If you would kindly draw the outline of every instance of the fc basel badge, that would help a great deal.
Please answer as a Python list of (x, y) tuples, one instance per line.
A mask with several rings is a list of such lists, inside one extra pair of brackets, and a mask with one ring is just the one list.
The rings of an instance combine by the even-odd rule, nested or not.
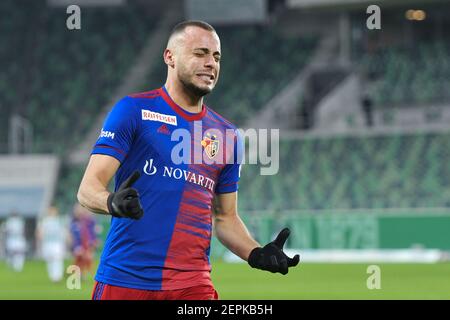
[(216, 135), (210, 135), (208, 132), (207, 134), (201, 142), (201, 144), (203, 147), (207, 156), (211, 159), (216, 156), (219, 150), (219, 142)]

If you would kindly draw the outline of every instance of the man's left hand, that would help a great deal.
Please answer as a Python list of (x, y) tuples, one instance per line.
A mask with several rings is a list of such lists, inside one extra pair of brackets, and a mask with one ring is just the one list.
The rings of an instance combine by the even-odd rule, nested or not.
[(283, 251), (283, 247), (287, 239), (290, 234), (290, 230), (288, 228), (284, 228), (278, 235), (275, 240), (271, 242), (263, 247), (258, 247), (252, 250), (248, 258), (248, 262), (251, 267), (276, 273), (278, 272), (284, 275), (288, 274), (288, 268), (298, 265), (300, 259), (300, 255), (296, 255), (292, 258), (288, 257)]

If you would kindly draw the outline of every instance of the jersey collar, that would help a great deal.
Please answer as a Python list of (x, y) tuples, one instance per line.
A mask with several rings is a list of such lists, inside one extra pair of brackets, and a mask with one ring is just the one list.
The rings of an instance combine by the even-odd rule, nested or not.
[(203, 103), (202, 107), (202, 111), (198, 113), (191, 113), (186, 111), (174, 102), (170, 96), (169, 95), (165, 87), (166, 86), (162, 86), (159, 90), (162, 97), (165, 101), (175, 112), (186, 120), (189, 121), (193, 121), (202, 119), (205, 115), (207, 110), (205, 105)]

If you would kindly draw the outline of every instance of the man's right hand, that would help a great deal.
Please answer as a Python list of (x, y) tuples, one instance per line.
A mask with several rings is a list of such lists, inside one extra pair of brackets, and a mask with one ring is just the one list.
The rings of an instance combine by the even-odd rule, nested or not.
[(139, 219), (143, 216), (144, 212), (140, 203), (138, 191), (132, 187), (132, 186), (140, 176), (139, 171), (136, 171), (122, 183), (117, 191), (109, 195), (107, 200), (107, 204), (109, 212), (112, 216), (120, 218), (124, 218)]

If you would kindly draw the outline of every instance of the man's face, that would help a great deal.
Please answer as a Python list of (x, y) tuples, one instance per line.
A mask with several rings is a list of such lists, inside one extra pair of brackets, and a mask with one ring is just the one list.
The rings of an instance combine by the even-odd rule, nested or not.
[(178, 78), (185, 87), (194, 94), (201, 97), (211, 92), (218, 80), (220, 68), (220, 41), (216, 33), (197, 27), (190, 26), (185, 29), (178, 47), (174, 56), (175, 60), (175, 70)]

